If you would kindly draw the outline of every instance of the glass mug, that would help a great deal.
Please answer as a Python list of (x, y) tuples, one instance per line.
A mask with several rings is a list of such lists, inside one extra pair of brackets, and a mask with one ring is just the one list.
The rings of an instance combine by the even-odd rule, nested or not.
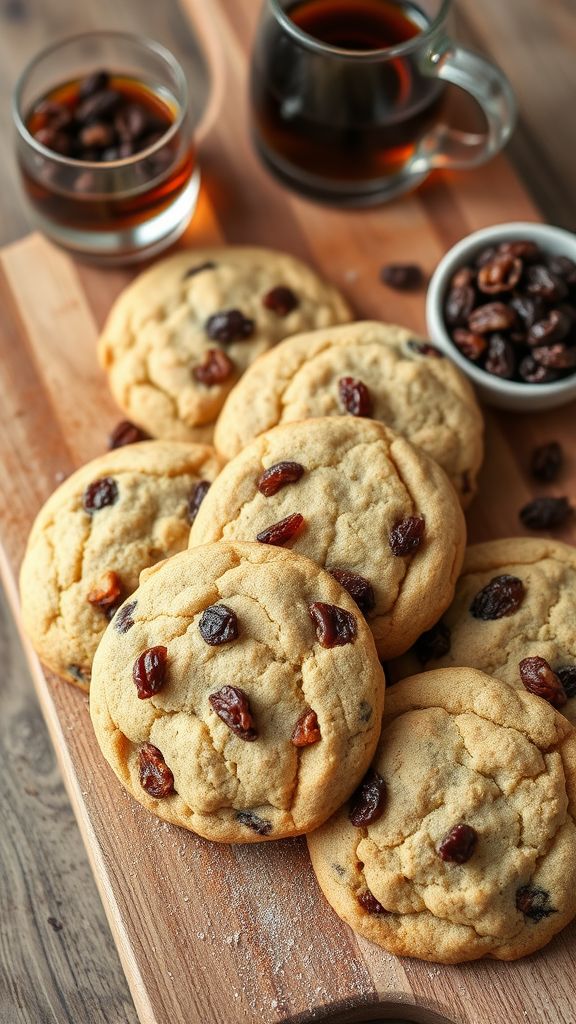
[[(390, 199), (419, 185), (434, 168), (470, 168), (484, 163), (502, 149), (512, 132), (516, 118), (516, 102), (506, 76), (489, 61), (455, 44), (446, 27), (452, 0), (328, 0), (265, 0), (254, 47), (251, 71), (252, 130), (256, 146), (266, 165), (285, 183), (312, 197), (347, 205), (368, 205)], [(487, 131), (479, 133), (455, 130), (441, 120), (446, 83), (452, 83), (471, 95), (484, 113)]]

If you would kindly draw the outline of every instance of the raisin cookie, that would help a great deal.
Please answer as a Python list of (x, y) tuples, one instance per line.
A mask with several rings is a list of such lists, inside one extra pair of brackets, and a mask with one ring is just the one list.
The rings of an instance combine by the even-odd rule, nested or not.
[(445, 963), (456, 963), (487, 957), (509, 961), (536, 951), (576, 915), (576, 732), (562, 715), (530, 694), (517, 691), (471, 668), (432, 671), (405, 680), (387, 691), (387, 705), (379, 747), (371, 769), (349, 803), (307, 840), (314, 870), (328, 902), (352, 928), (392, 953)]
[(94, 653), (111, 615), (137, 586), (141, 570), (186, 548), (190, 525), (201, 499), (220, 468), (220, 460), (210, 446), (150, 441), (124, 447), (100, 456), (73, 474), (53, 493), (39, 513), (31, 531), (21, 571), (20, 586), (23, 622), (27, 633), (42, 661), (61, 676), (87, 689)]
[(118, 298), (105, 324), (99, 344), (99, 358), (108, 375), (114, 397), (130, 419), (155, 437), (188, 441), (210, 441), (214, 423), (230, 389), (255, 358), (282, 339), (301, 330), (324, 327), (351, 319), (350, 310), (338, 292), (319, 278), (308, 266), (287, 255), (264, 249), (235, 247), (185, 251), (159, 262), (136, 279)]
[(483, 458), (483, 419), (470, 384), (458, 368), (437, 349), (405, 328), (377, 322), (362, 322), (330, 329), (324, 329), (290, 338), (257, 361), (230, 393), (217, 423), (214, 438), (215, 445), (224, 458), (231, 459), (254, 437), (280, 423), (320, 416), (345, 414), (370, 417), (382, 422), (421, 448), (444, 468), (466, 506), (475, 494), (477, 474)]
[(227, 464), (202, 505), (191, 531), (190, 546), (223, 539), (287, 545), (331, 571), (354, 597), (372, 629), (380, 656), (389, 658), (404, 652), (422, 631), (436, 621), (451, 600), (464, 553), (465, 524), (457, 496), (442, 469), (424, 453), (376, 421), (352, 417), (327, 417), (281, 425), (255, 439), (237, 457)]
[[(413, 650), (390, 666), (392, 678), (401, 678), (427, 668), (470, 665), (518, 688), (527, 688), (551, 700), (571, 721), (576, 722), (576, 549), (559, 541), (534, 538), (516, 538), (478, 544), (468, 548), (453, 602), (440, 623), (418, 640)], [(542, 660), (549, 666), (550, 674)]]
[(249, 843), (301, 834), (321, 824), (348, 797), (368, 767), (379, 738), (384, 695), (384, 678), (370, 632), (350, 597), (331, 576), (303, 557), (268, 546), (221, 543), (182, 553), (143, 574), (141, 586), (109, 626), (95, 657), (91, 690), (91, 713), (99, 745), (128, 792), (159, 817), (216, 841)]

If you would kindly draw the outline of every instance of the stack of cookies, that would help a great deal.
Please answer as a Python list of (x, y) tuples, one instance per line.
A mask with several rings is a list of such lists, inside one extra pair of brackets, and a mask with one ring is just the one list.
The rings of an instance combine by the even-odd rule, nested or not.
[(306, 834), (318, 882), (335, 911), (356, 930), (392, 952), (450, 963), (490, 956), (508, 960), (540, 948), (576, 914), (576, 729), (575, 594), (576, 556), (566, 545), (522, 539), (466, 547), (465, 519), (483, 456), (482, 417), (468, 381), (433, 345), (403, 328), (375, 322), (354, 323), (344, 300), (302, 263), (281, 254), (255, 249), (217, 249), (172, 257), (143, 274), (119, 298), (103, 331), (99, 354), (117, 401), (131, 420), (116, 438), (155, 437), (104, 454), (69, 478), (42, 508), (31, 533), (21, 575), (23, 621), (41, 659), (59, 675), (89, 690), (92, 720), (102, 752), (127, 790), (153, 814), (217, 842), (250, 843)]

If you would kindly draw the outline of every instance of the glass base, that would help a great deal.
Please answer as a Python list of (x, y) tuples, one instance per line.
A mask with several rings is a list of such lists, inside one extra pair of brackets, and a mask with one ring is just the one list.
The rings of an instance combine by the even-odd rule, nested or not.
[(265, 166), (283, 185), (300, 194), (323, 204), (348, 208), (356, 208), (376, 206), (392, 200), (408, 192), (415, 190), (428, 176), (429, 172), (417, 174), (408, 172), (404, 169), (396, 174), (382, 179), (367, 181), (333, 181), (314, 176), (282, 159), (279, 155), (268, 148), (257, 135), (253, 135), (253, 140), (256, 150)]
[(182, 235), (189, 223), (196, 207), (200, 186), (200, 170), (196, 168), (185, 188), (171, 205), (153, 218), (133, 227), (119, 231), (86, 231), (62, 226), (43, 217), (34, 210), (33, 217), (34, 223), (50, 241), (82, 260), (106, 266), (120, 266), (144, 261), (166, 249)]

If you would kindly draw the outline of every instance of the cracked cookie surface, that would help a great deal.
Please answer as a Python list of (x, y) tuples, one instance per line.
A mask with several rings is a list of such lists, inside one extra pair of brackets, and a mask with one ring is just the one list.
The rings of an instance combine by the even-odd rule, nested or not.
[[(576, 549), (559, 541), (534, 538), (513, 538), (469, 546), (452, 604), (442, 618), (450, 633), (450, 649), (439, 658), (430, 657), (423, 665), (415, 649), (390, 665), (392, 677), (398, 679), (423, 670), (462, 665), (475, 667), (519, 689), (523, 689), (519, 668), (520, 661), (528, 657), (543, 657), (554, 671), (574, 666), (574, 684), (566, 687), (567, 703), (560, 709), (572, 722), (576, 722)], [(524, 592), (520, 606), (511, 613), (495, 619), (481, 619), (472, 614), (471, 607), (476, 596), (491, 580), (501, 575), (508, 575), (521, 580)]]
[[(347, 805), (307, 840), (317, 880), (330, 904), (351, 927), (391, 953), (453, 964), (486, 956), (512, 960), (539, 949), (573, 918), (576, 912), (576, 732), (563, 716), (534, 696), (511, 689), (473, 669), (444, 669), (411, 677), (389, 688), (381, 738), (373, 766), (385, 781), (386, 797), (381, 818), (362, 828), (352, 826)], [(464, 824), (476, 834), (475, 842), (462, 863), (440, 856), (440, 846), (455, 826)]]
[(359, 380), (369, 389), (372, 416), (420, 447), (443, 467), (459, 494), (463, 505), (469, 504), (476, 489), (476, 478), (483, 457), (483, 419), (471, 386), (463, 375), (448, 358), (419, 353), (420, 340), (409, 329), (389, 324), (369, 321), (316, 331), (288, 339), (253, 364), (228, 396), (216, 426), (214, 443), (224, 458), (231, 459), (256, 436), (280, 423), (328, 415), (333, 416), (346, 414), (339, 391), (339, 380), (349, 377)]
[[(281, 425), (255, 439), (225, 467), (204, 502), (191, 531), (190, 546), (223, 539), (254, 541), (260, 532), (294, 514), (303, 515), (303, 525), (288, 546), (330, 570), (349, 570), (363, 577), (373, 589), (374, 605), (366, 614), (381, 657), (393, 657), (405, 651), (419, 634), (434, 622), (450, 602), (465, 548), (465, 525), (457, 496), (442, 469), (430, 458), (376, 421), (351, 417), (328, 417)], [(424, 536), (418, 549), (404, 556), (395, 555), (390, 546), (390, 534), (396, 524), (410, 517), (424, 517)], [(258, 482), (263, 471), (284, 461), (295, 461), (304, 469), (301, 476), (269, 497), (259, 491)]]
[[(291, 334), (351, 320), (351, 311), (336, 289), (322, 280), (312, 269), (288, 255), (260, 248), (228, 247), (184, 251), (159, 262), (137, 278), (118, 298), (105, 324), (98, 347), (100, 361), (108, 375), (112, 393), (129, 418), (155, 437), (188, 441), (210, 441), (214, 424), (229, 390), (255, 358)], [(224, 367), (212, 383), (196, 379), (195, 373), (205, 365), (210, 349), (224, 354)], [(206, 327), (211, 317), (230, 310), (239, 311), (253, 327), (213, 325), (211, 337)], [(268, 297), (273, 290), (281, 289), (280, 300), (274, 301)], [(283, 292), (290, 290), (289, 303)]]
[[(190, 526), (187, 502), (199, 481), (213, 481), (222, 463), (212, 447), (203, 445), (146, 441), (103, 454), (74, 473), (53, 493), (38, 514), (31, 531), (20, 574), (20, 590), (24, 627), (43, 663), (63, 677), (85, 689), (89, 684), (93, 655), (108, 622), (107, 615), (137, 587), (141, 570), (186, 548)], [(105, 481), (100, 493), (92, 496), (96, 506), (88, 512), (85, 507), (86, 496), (98, 481)], [(104, 603), (91, 603), (89, 596), (104, 599)], [(115, 586), (110, 587), (110, 573), (116, 574)], [(110, 603), (106, 605), (106, 589)]]
[[(128, 791), (156, 815), (211, 839), (224, 842), (254, 842), (303, 833), (322, 823), (347, 798), (369, 764), (379, 736), (384, 694), (384, 678), (371, 635), (352, 600), (333, 578), (306, 559), (280, 549), (222, 542), (182, 553), (145, 573), (130, 615), (133, 626), (121, 633), (112, 620), (95, 657), (90, 697), (92, 719), (102, 752)], [(357, 630), (353, 641), (328, 649), (319, 642), (308, 605), (319, 601), (338, 606), (354, 616)], [(157, 644), (166, 647), (166, 679), (160, 691), (149, 699), (138, 699), (132, 667), (141, 652)], [(216, 712), (210, 698), (227, 685), (241, 689), (247, 701), (256, 738), (242, 738)], [(157, 748), (174, 778), (173, 792), (159, 800), (151, 796), (140, 783), (139, 751), (146, 742)], [(205, 641), (199, 625), (207, 607), (223, 604), (236, 618), (237, 636), (215, 647)], [(292, 743), (295, 726), (309, 709), (316, 714), (320, 737), (303, 747)]]

